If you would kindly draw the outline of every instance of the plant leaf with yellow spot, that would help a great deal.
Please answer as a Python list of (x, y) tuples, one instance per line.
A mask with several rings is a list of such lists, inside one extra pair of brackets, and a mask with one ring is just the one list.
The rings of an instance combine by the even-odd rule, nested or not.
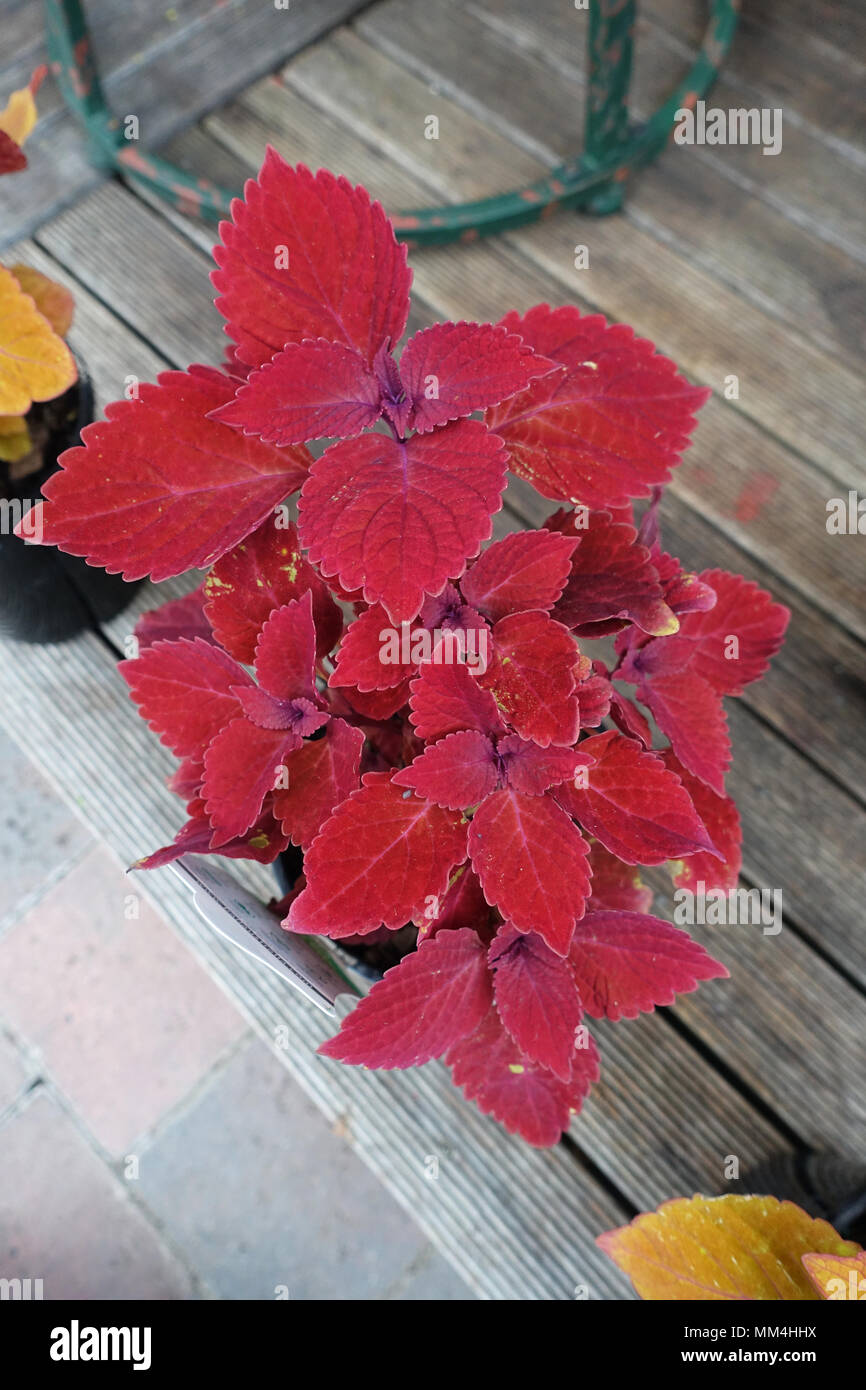
[(771, 1197), (729, 1195), (711, 1198), (698, 1195), (665, 1202), (657, 1211), (638, 1215), (630, 1225), (603, 1234), (596, 1242), (630, 1278), (640, 1297), (648, 1301), (679, 1300), (816, 1301), (820, 1298), (803, 1265), (802, 1256), (813, 1253), (849, 1256), (858, 1252), (857, 1244), (842, 1239), (826, 1221), (814, 1219), (793, 1203)]
[(844, 1255), (829, 1253), (809, 1253), (803, 1255), (802, 1261), (808, 1275), (821, 1298), (831, 1301), (866, 1301), (866, 1250), (853, 1255)]
[(54, 399), (75, 382), (77, 374), (74, 360), (67, 346), (40, 312), (30, 295), (25, 293), (12, 273), (0, 265), (0, 413), (10, 415), (24, 415), (33, 402)]
[(48, 321), (59, 336), (65, 338), (71, 326), (74, 314), (74, 297), (69, 290), (32, 267), (21, 264), (14, 264), (9, 268), (21, 287), (34, 301), (38, 310)]

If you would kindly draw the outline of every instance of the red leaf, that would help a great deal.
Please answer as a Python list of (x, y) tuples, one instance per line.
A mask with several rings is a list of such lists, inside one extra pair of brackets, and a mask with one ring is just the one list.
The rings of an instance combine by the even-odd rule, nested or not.
[(258, 819), (266, 796), (273, 789), (279, 770), (288, 754), (300, 746), (301, 738), (294, 730), (262, 728), (245, 718), (233, 720), (214, 737), (205, 754), (205, 773), (202, 788), (207, 814), (214, 829), (213, 846), (218, 846), (235, 837), (243, 835)]
[(639, 1012), (651, 1012), (655, 1006), (673, 1004), (676, 994), (694, 991), (700, 980), (728, 977), (728, 971), (687, 934), (659, 918), (642, 913), (594, 911), (586, 916), (575, 931), (569, 956), (582, 1002), (587, 1012), (594, 1017), (606, 1017), (614, 1021), (636, 1017)]
[(572, 553), (578, 543), (577, 538), (541, 530), (512, 533), (488, 547), (469, 568), (460, 585), (466, 599), (493, 621), (513, 613), (529, 609), (549, 610), (560, 596), (569, 574)]
[(217, 848), (212, 846), (213, 830), (208, 820), (202, 815), (195, 816), (186, 823), (170, 845), (165, 846), (136, 862), (132, 867), (136, 869), (151, 869), (165, 866), (185, 854), (218, 854), (223, 857), (247, 859), (266, 864), (271, 863), (287, 848), (289, 842), (269, 810), (264, 812), (255, 825), (244, 835), (228, 841)]
[(171, 600), (141, 615), (134, 627), (134, 634), (138, 642), (140, 652), (152, 646), (159, 640), (174, 641), (184, 638), (191, 640), (198, 638), (213, 643), (214, 637), (204, 613), (204, 589), (201, 585), (191, 593), (179, 599)]
[(466, 829), (460, 817), (393, 785), (389, 773), (371, 773), (364, 776), (362, 788), (338, 806), (305, 856), (306, 890), (294, 903), (286, 923), (293, 931), (325, 933), (334, 938), (366, 933), (382, 925), (395, 930), (421, 914), (430, 900), (443, 897), (452, 868), (466, 858)]
[(484, 896), (478, 878), (468, 861), (454, 874), (443, 900), (429, 903), (419, 924), (419, 936), (433, 936), (442, 931), (471, 927), (485, 942), (491, 933), (489, 927), (492, 911)]
[(328, 437), (349, 438), (371, 426), (381, 414), (380, 389), (375, 376), (355, 348), (321, 339), (291, 343), (251, 375), (233, 399), (216, 411), (213, 417), (273, 444), (284, 446)]
[(544, 747), (554, 744), (567, 746), (576, 742), (578, 731), (578, 702), (574, 695), (575, 681), (574, 668), (579, 656), (577, 645), (566, 628), (540, 611), (534, 610), (511, 615), (498, 621), (493, 629), (493, 659), (479, 682), (491, 692), (510, 723), (521, 736)]
[(584, 740), (579, 748), (597, 760), (589, 772), (586, 788), (563, 784), (556, 797), (587, 831), (619, 858), (630, 864), (657, 865), (713, 846), (680, 780), (654, 754), (643, 751), (640, 745), (612, 730)]
[(504, 327), (521, 335), (535, 350), (566, 368), (534, 382), (526, 392), (487, 412), (485, 420), (507, 444), (510, 468), (548, 498), (596, 507), (621, 504), (630, 498), (648, 495), (654, 486), (668, 481), (686, 446), (695, 423), (694, 413), (711, 393), (688, 384), (670, 360), (657, 354), (651, 342), (636, 338), (626, 325), (608, 325), (600, 315), (582, 316), (573, 306), (555, 310), (540, 304), (523, 316), (511, 312), (501, 321)]
[(633, 701), (612, 686), (611, 689), (610, 717), (623, 734), (637, 740), (648, 750), (652, 750), (653, 734), (649, 722)]
[(534, 933), (523, 935), (506, 923), (499, 930), (487, 957), (495, 975), (495, 1001), (499, 1016), (506, 1029), (524, 1054), (565, 1081), (571, 1077), (575, 1048), (576, 1031), (582, 1016), (582, 1009), (573, 974), (567, 961), (557, 955)]
[(707, 681), (691, 670), (683, 670), (676, 674), (654, 678), (638, 688), (639, 697), (651, 710), (660, 731), (669, 739), (680, 762), (722, 797), (725, 793), (724, 780), (731, 761), (731, 746), (722, 702)]
[(646, 632), (656, 635), (666, 635), (677, 632), (679, 622), (665, 602), (658, 574), (651, 561), (649, 550), (638, 542), (635, 528), (613, 518), (609, 512), (596, 511), (589, 514), (588, 522), (572, 560), (570, 576), (554, 610), (554, 616), (579, 635), (593, 636), (593, 626), (611, 619), (628, 619)]
[(421, 667), (418, 678), (411, 682), (411, 721), (419, 738), (432, 740), (463, 729), (472, 729), (485, 734), (503, 733), (505, 728), (493, 696), (481, 687), (465, 665), (455, 663), (448, 665), (425, 664)]
[(288, 603), (274, 611), (263, 626), (256, 645), (254, 670), (262, 688), (280, 702), (301, 698), (315, 701), (315, 652), (316, 636), (312, 614), (312, 596), (308, 590), (301, 598)]
[(288, 787), (275, 789), (273, 800), (274, 814), (293, 843), (306, 850), (336, 807), (358, 788), (360, 759), (364, 740), (363, 733), (340, 719), (331, 719), (321, 738), (304, 742), (302, 746), (287, 756), (284, 761), (288, 776)]
[(407, 343), (399, 363), (400, 378), (407, 397), (413, 403), (408, 424), (419, 432), (426, 432), (435, 427), (493, 405), (524, 390), (532, 379), (552, 370), (555, 364), (539, 357), (516, 336), (507, 332), (501, 325), (461, 322), (439, 323), (416, 333)]
[(409, 699), (410, 687), (409, 679), (405, 679), (397, 686), (381, 691), (363, 692), (354, 687), (346, 687), (341, 693), (353, 710), (364, 717), (376, 721), (387, 720), (406, 705)]
[(220, 371), (195, 365), (187, 372), (162, 372), (157, 385), (143, 384), (137, 400), (116, 402), (106, 407), (105, 420), (87, 426), (82, 433), (83, 444), (61, 455), (61, 469), (44, 485), (43, 540), (132, 581), (149, 574), (156, 582), (211, 563), (239, 542), (305, 479), (311, 456), (302, 446), (279, 450), (205, 417), (231, 396), (235, 384)]
[(524, 741), (518, 735), (510, 735), (498, 742), (496, 752), (503, 762), (508, 784), (517, 791), (531, 795), (540, 795), (550, 787), (573, 778), (577, 768), (591, 766), (592, 760), (584, 751), (583, 746), (579, 749), (552, 748), (542, 749), (536, 744)]
[(27, 157), (17, 142), (0, 127), (0, 175), (12, 173), (21, 171), (27, 167)]
[(242, 667), (218, 647), (201, 639), (180, 639), (175, 642), (158, 642), (144, 651), (138, 659), (119, 662), (118, 669), (126, 681), (141, 715), (163, 743), (181, 758), (200, 757), (208, 743), (223, 726), (242, 712), (235, 690), (238, 686), (253, 686), (251, 678)]
[(580, 728), (594, 728), (599, 726), (611, 711), (611, 706), (615, 691), (607, 676), (595, 673), (578, 682), (575, 692), (578, 703)]
[[(384, 608), (378, 603), (360, 614), (349, 626), (342, 640), (337, 656), (336, 667), (329, 680), (330, 687), (353, 686), (364, 692), (389, 689), (412, 677), (417, 669), (417, 662), (383, 661), (383, 654), (387, 651), (386, 640), (395, 630)], [(402, 629), (397, 629), (397, 635), (411, 655), (412, 637), (425, 629), (420, 626), (407, 624), (405, 628), (406, 640), (404, 644)]]
[(741, 576), (711, 569), (699, 575), (699, 582), (712, 588), (716, 595), (716, 604), (707, 611), (694, 611), (684, 616), (678, 634), (662, 643), (651, 643), (641, 652), (633, 668), (654, 679), (686, 667), (706, 681), (718, 695), (737, 695), (766, 672), (770, 660), (781, 646), (790, 616), (789, 610), (774, 602), (767, 593)]
[(427, 748), (410, 766), (394, 775), (394, 786), (410, 787), (417, 795), (424, 797), (447, 809), (457, 810), (470, 807), (480, 802), (496, 788), (498, 780), (496, 753), (489, 738), (477, 731), (460, 731), (449, 735)]
[(591, 895), (587, 903), (587, 911), (608, 910), (641, 913), (649, 912), (653, 901), (653, 891), (642, 883), (637, 868), (626, 864), (608, 851), (597, 841), (593, 841), (590, 846), (589, 862), (592, 872)]
[(245, 200), (232, 203), (232, 221), (219, 225), (223, 244), (213, 249), (219, 268), (211, 276), (218, 293), (217, 307), (227, 320), (226, 330), (235, 341), (241, 360), (258, 367), (290, 343), (318, 337), (355, 347), (370, 366), (384, 340), (400, 341), (406, 323), (411, 275), (406, 264), (406, 248), (397, 244), (391, 225), (379, 204), (371, 201), (367, 192), (324, 170), (314, 174), (302, 165), (292, 168), (269, 146), (258, 180), (246, 182)]
[(391, 969), (343, 1021), (339, 1034), (321, 1045), (317, 1052), (349, 1064), (381, 1069), (404, 1068), (420, 1065), (438, 1057), (473, 1030), (490, 1010), (492, 999), (492, 984), (484, 946), (474, 931), (465, 929), (445, 932), (425, 942)]
[(739, 815), (734, 801), (729, 797), (720, 797), (700, 780), (690, 774), (669, 748), (661, 755), (667, 767), (678, 776), (689, 794), (698, 813), (722, 859), (717, 858), (706, 853), (698, 853), (670, 866), (675, 887), (697, 892), (699, 882), (706, 888), (726, 890), (736, 888), (741, 865), (741, 831)]
[(404, 442), (374, 432), (330, 447), (314, 464), (299, 501), (299, 532), (311, 560), (350, 590), (362, 587), (368, 603), (382, 602), (394, 624), (415, 618), (427, 593), (439, 593), (449, 578), (461, 575), (467, 558), (477, 553), (482, 541), (491, 534), (491, 514), (499, 509), (505, 481), (505, 457), (500, 442), (477, 421), (462, 420)]
[(541, 1148), (555, 1144), (569, 1125), (572, 1113), (577, 1113), (599, 1073), (597, 1048), (590, 1038), (590, 1047), (575, 1053), (575, 1066), (570, 1080), (565, 1082), (524, 1055), (502, 1025), (492, 1008), (473, 1033), (450, 1049), (445, 1060), (452, 1069), (453, 1080), (483, 1113), (491, 1115), (511, 1133), (518, 1133), (530, 1144)]
[(294, 525), (281, 526), (279, 515), (268, 519), (237, 546), (218, 560), (205, 581), (206, 612), (218, 641), (241, 662), (252, 665), (259, 633), (273, 610), (299, 597), (308, 590), (313, 594), (313, 612), (317, 633), (317, 651), (320, 656), (330, 651), (340, 636), (343, 625), (342, 616), (326, 587), (302, 555)]
[(576, 920), (583, 915), (591, 877), (587, 862), (588, 845), (565, 813), (549, 796), (529, 796), (513, 790), (499, 790), (486, 799), (475, 814), (469, 829), (469, 853), (487, 899), (520, 931), (537, 932), (558, 955), (566, 955)]

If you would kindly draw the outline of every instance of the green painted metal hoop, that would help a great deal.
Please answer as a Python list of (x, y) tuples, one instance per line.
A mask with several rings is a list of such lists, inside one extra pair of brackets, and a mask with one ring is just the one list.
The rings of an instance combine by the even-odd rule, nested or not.
[[(657, 157), (668, 142), (678, 110), (693, 107), (711, 88), (736, 31), (740, 0), (710, 0), (709, 22), (698, 57), (689, 72), (647, 122), (631, 123), (627, 106), (637, 0), (589, 0), (589, 49), (590, 69), (586, 100), (585, 152), (523, 188), (471, 202), (395, 213), (392, 218), (399, 239), (415, 246), (467, 241), (536, 221), (559, 208), (580, 208), (601, 215), (616, 211), (622, 204), (627, 177)], [(65, 101), (85, 126), (94, 163), (134, 179), (187, 212), (215, 221), (229, 214), (232, 199), (238, 195), (183, 170), (156, 155), (142, 153), (127, 138), (104, 98), (81, 0), (44, 0), (49, 57)]]

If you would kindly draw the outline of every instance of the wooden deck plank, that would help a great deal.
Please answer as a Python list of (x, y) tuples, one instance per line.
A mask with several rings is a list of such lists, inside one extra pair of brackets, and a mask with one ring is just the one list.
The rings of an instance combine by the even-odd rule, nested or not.
[[(104, 87), (115, 114), (135, 114), (139, 120), (143, 148), (153, 148), (267, 71), (357, 9), (362, 0), (317, 0), (316, 5), (293, 5), (284, 10), (252, 0), (231, 0), (215, 5), (209, 0), (189, 0), (188, 5), (176, 7), (179, 19), (173, 24), (162, 11), (155, 19), (149, 6), (121, 7), (107, 4), (94, 10), (94, 44), (103, 56)], [(56, 87), (46, 82), (39, 101), (44, 114), (28, 143), (29, 168), (12, 179), (4, 179), (0, 197), (0, 247), (25, 235), (58, 210), (105, 178), (90, 162), (83, 134), (60, 103)], [(7, 74), (11, 86), (29, 74), (34, 60), (42, 57), (41, 43), (35, 51), (27, 50), (16, 71)], [(97, 31), (108, 24), (104, 35)]]

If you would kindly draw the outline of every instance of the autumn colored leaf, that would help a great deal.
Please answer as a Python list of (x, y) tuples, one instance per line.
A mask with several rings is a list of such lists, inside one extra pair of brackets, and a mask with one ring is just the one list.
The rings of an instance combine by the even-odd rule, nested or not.
[(426, 663), (421, 667), (418, 677), (411, 682), (411, 721), (418, 736), (426, 740), (433, 740), (463, 729), (470, 729), (487, 734), (504, 733), (505, 727), (492, 694), (481, 687), (465, 665), (456, 663), (437, 665)]
[(686, 768), (720, 796), (725, 796), (725, 779), (732, 755), (726, 715), (720, 698), (705, 679), (690, 669), (671, 675), (657, 677), (638, 688), (639, 697), (650, 709), (660, 730), (670, 741), (677, 758)]
[(637, 742), (614, 731), (607, 731), (582, 741), (580, 750), (596, 759), (589, 772), (586, 787), (564, 784), (556, 793), (559, 803), (615, 856), (630, 864), (654, 865), (714, 847), (680, 779), (654, 754), (644, 751)]
[(576, 921), (583, 915), (589, 891), (590, 873), (587, 861), (588, 846), (569, 818), (548, 795), (530, 796), (505, 788), (488, 796), (474, 815), (469, 830), (469, 854), (487, 899), (520, 931), (537, 932), (558, 956), (566, 955)]
[(709, 390), (690, 386), (667, 358), (656, 354), (654, 346), (624, 325), (609, 325), (601, 315), (582, 316), (574, 307), (553, 309), (542, 303), (522, 316), (512, 311), (500, 322), (545, 357), (561, 364), (564, 370), (535, 380), (525, 392), (486, 412), (485, 421), (506, 442), (511, 470), (529, 482), (546, 498), (601, 508), (648, 495), (654, 486), (667, 482), (687, 445), (695, 423), (694, 413), (709, 396)]
[(28, 165), (27, 157), (16, 141), (0, 128), (0, 175), (8, 174), (23, 171)]
[(517, 791), (531, 795), (540, 795), (551, 787), (573, 778), (578, 769), (592, 766), (592, 757), (582, 748), (562, 748), (550, 746), (546, 750), (513, 734), (499, 740), (496, 749), (497, 757), (507, 784)]
[(226, 842), (215, 848), (213, 844), (213, 827), (202, 813), (189, 819), (181, 829), (173, 842), (160, 848), (136, 862), (132, 868), (146, 870), (164, 867), (185, 854), (218, 854), (223, 857), (246, 859), (269, 865), (288, 847), (289, 841), (270, 811), (266, 811), (246, 834)]
[(211, 276), (219, 296), (216, 303), (241, 360), (257, 368), (289, 344), (316, 337), (356, 348), (370, 366), (384, 340), (399, 341), (406, 326), (411, 275), (406, 265), (406, 247), (398, 245), (392, 227), (382, 209), (365, 190), (322, 169), (314, 174), (302, 164), (292, 168), (269, 146), (258, 180), (247, 181), (243, 199), (232, 202), (232, 221), (220, 223), (221, 244), (213, 249), (218, 268)]
[(596, 910), (587, 913), (575, 929), (569, 956), (579, 994), (587, 1012), (594, 1017), (606, 1017), (614, 1021), (636, 1017), (639, 1012), (650, 1012), (657, 1006), (673, 1003), (677, 994), (693, 991), (700, 980), (727, 976), (729, 972), (685, 932), (658, 918), (642, 912)]
[(314, 463), (299, 500), (299, 534), (312, 562), (320, 565), (325, 576), (335, 575), (346, 589), (362, 588), (367, 603), (382, 603), (394, 624), (412, 620), (421, 609), (426, 593), (439, 593), (448, 579), (461, 575), (467, 558), (475, 555), (492, 530), (491, 514), (499, 509), (505, 481), (505, 456), (500, 442), (477, 421), (462, 420), (404, 442), (375, 432), (333, 445)]
[(696, 892), (700, 883), (707, 889), (719, 889), (725, 891), (736, 888), (741, 865), (741, 829), (738, 811), (732, 798), (719, 796), (703, 782), (691, 774), (678, 760), (672, 750), (665, 750), (661, 755), (666, 766), (679, 777), (721, 858), (702, 851), (669, 865), (675, 887)]
[(307, 700), (311, 701), (317, 699), (315, 687), (315, 658), (316, 636), (312, 613), (312, 596), (309, 590), (300, 597), (273, 611), (261, 630), (255, 648), (255, 670), (259, 684), (278, 701)]
[(26, 414), (33, 402), (51, 400), (65, 392), (77, 380), (77, 371), (73, 357), (68, 348), (36, 305), (32, 297), (21, 287), (13, 273), (0, 265), (0, 414), (20, 416)]
[(407, 343), (399, 362), (399, 376), (407, 398), (411, 403), (408, 424), (420, 433), (494, 405), (524, 390), (532, 379), (554, 370), (555, 364), (539, 356), (517, 336), (499, 325), (461, 322), (435, 324), (418, 332)]
[(394, 774), (394, 785), (411, 788), (417, 795), (424, 797), (447, 809), (457, 810), (474, 806), (495, 790), (499, 779), (496, 752), (490, 739), (477, 731), (461, 731), (450, 734), (427, 748), (410, 766)]
[(466, 829), (461, 817), (394, 785), (388, 773), (368, 773), (362, 780), (362, 787), (336, 808), (305, 856), (306, 889), (293, 904), (286, 924), (294, 931), (327, 934), (333, 938), (370, 932), (382, 925), (394, 930), (422, 914), (428, 903), (443, 897), (452, 868), (466, 858)]
[(139, 398), (108, 405), (105, 420), (87, 426), (82, 433), (83, 444), (62, 454), (61, 470), (44, 485), (43, 524), (45, 541), (131, 580), (150, 575), (156, 582), (214, 562), (252, 532), (306, 477), (310, 457), (302, 445), (280, 450), (205, 417), (234, 392), (230, 378), (213, 369), (194, 365), (187, 373), (172, 371), (161, 374), (156, 385), (141, 385)]
[(419, 936), (432, 936), (444, 931), (470, 927), (486, 941), (496, 928), (490, 928), (492, 910), (485, 900), (479, 879), (468, 861), (453, 873), (447, 891), (442, 899), (431, 901), (419, 922)]
[(37, 119), (35, 96), (47, 71), (46, 65), (42, 64), (35, 69), (27, 86), (12, 92), (0, 114), (0, 130), (19, 146), (23, 145), (35, 126)]
[(848, 1256), (858, 1254), (858, 1245), (842, 1239), (827, 1222), (812, 1218), (793, 1203), (766, 1196), (682, 1197), (662, 1204), (657, 1211), (638, 1215), (631, 1224), (603, 1234), (596, 1242), (630, 1278), (642, 1300), (816, 1301), (819, 1297), (803, 1266), (802, 1259), (810, 1254)]
[(214, 738), (204, 754), (205, 774), (202, 789), (207, 815), (215, 832), (212, 843), (215, 847), (246, 833), (259, 817), (265, 797), (274, 787), (287, 756), (301, 745), (301, 736), (294, 729), (262, 727), (244, 716), (228, 723)]
[[(383, 660), (387, 640), (395, 630), (382, 604), (375, 604), (358, 615), (350, 624), (340, 645), (334, 670), (328, 684), (333, 687), (354, 686), (363, 691), (387, 690), (414, 676), (417, 670), (417, 663)], [(397, 636), (410, 654), (413, 636), (423, 630), (420, 623), (405, 625), (405, 643), (403, 629), (397, 629)]]
[(342, 343), (309, 339), (289, 344), (252, 374), (233, 399), (215, 411), (213, 417), (273, 444), (284, 446), (328, 437), (351, 438), (372, 425), (381, 413), (380, 393), (377, 379), (357, 350)]
[(473, 1031), (489, 1011), (492, 1000), (492, 980), (487, 965), (485, 947), (473, 930), (463, 929), (441, 933), (422, 943), (381, 979), (344, 1020), (338, 1035), (319, 1046), (318, 1053), (350, 1064), (382, 1069), (401, 1068), (419, 1065), (443, 1055), (447, 1049)]
[(74, 313), (74, 297), (69, 290), (34, 268), (16, 262), (9, 268), (22, 290), (33, 299), (39, 312), (46, 318), (55, 332), (62, 338), (66, 337), (72, 324)]
[(610, 910), (639, 913), (648, 913), (653, 903), (653, 891), (642, 883), (638, 869), (625, 863), (607, 850), (597, 841), (593, 840), (590, 845), (589, 861), (592, 873), (591, 894), (587, 902), (587, 911)]
[(158, 641), (133, 660), (122, 661), (118, 667), (142, 716), (164, 744), (181, 758), (201, 756), (208, 743), (227, 724), (242, 713), (236, 690), (241, 687), (254, 685), (251, 677), (236, 661), (212, 643), (197, 638), (192, 640)]
[(553, 952), (536, 933), (522, 934), (506, 923), (499, 930), (487, 956), (495, 977), (495, 1003), (501, 1021), (522, 1052), (532, 1060), (567, 1082), (572, 1073), (577, 1028), (583, 1013), (573, 973), (567, 961)]
[(479, 679), (481, 685), (492, 693), (497, 704), (517, 733), (543, 747), (553, 744), (567, 747), (576, 741), (579, 725), (578, 702), (574, 695), (575, 681), (574, 669), (579, 655), (577, 645), (565, 627), (537, 609), (506, 616), (497, 622), (493, 630), (493, 659)]
[(302, 746), (284, 758), (288, 786), (274, 789), (273, 800), (274, 815), (294, 844), (306, 850), (337, 806), (359, 787), (359, 769), (364, 734), (341, 719), (331, 718), (322, 737), (304, 742)]
[(578, 543), (577, 538), (542, 530), (511, 533), (488, 547), (470, 566), (461, 583), (463, 596), (491, 621), (529, 609), (548, 611), (558, 599), (569, 575), (572, 555)]
[(860, 1250), (857, 1254), (821, 1253), (805, 1253), (801, 1258), (807, 1274), (820, 1298), (831, 1301), (866, 1301), (866, 1252)]
[(218, 641), (239, 661), (252, 665), (259, 634), (272, 611), (310, 591), (312, 595), (317, 651), (320, 656), (328, 653), (339, 639), (343, 626), (342, 615), (326, 587), (302, 553), (294, 524), (283, 525), (282, 513), (270, 516), (254, 531), (216, 562), (205, 581), (206, 612)]
[(646, 632), (655, 635), (668, 635), (678, 630), (679, 622), (664, 600), (662, 586), (647, 549), (638, 542), (636, 528), (616, 520), (610, 512), (589, 512), (588, 525), (572, 558), (570, 574), (562, 594), (555, 606), (553, 616), (581, 636), (592, 637), (597, 626), (611, 619), (628, 619)]
[(502, 1123), (510, 1133), (520, 1134), (531, 1145), (542, 1147), (555, 1144), (569, 1125), (572, 1115), (577, 1112), (599, 1074), (598, 1052), (591, 1038), (586, 1048), (576, 1051), (571, 1078), (565, 1081), (523, 1054), (492, 1008), (473, 1033), (451, 1048), (446, 1055), (446, 1062), (452, 1069), (453, 1080), (480, 1109)]
[(168, 601), (156, 609), (144, 612), (135, 624), (134, 631), (140, 653), (152, 646), (158, 641), (176, 641), (182, 638), (192, 640), (199, 638), (204, 641), (214, 643), (213, 633), (204, 613), (204, 588), (201, 584), (193, 592), (178, 599)]

